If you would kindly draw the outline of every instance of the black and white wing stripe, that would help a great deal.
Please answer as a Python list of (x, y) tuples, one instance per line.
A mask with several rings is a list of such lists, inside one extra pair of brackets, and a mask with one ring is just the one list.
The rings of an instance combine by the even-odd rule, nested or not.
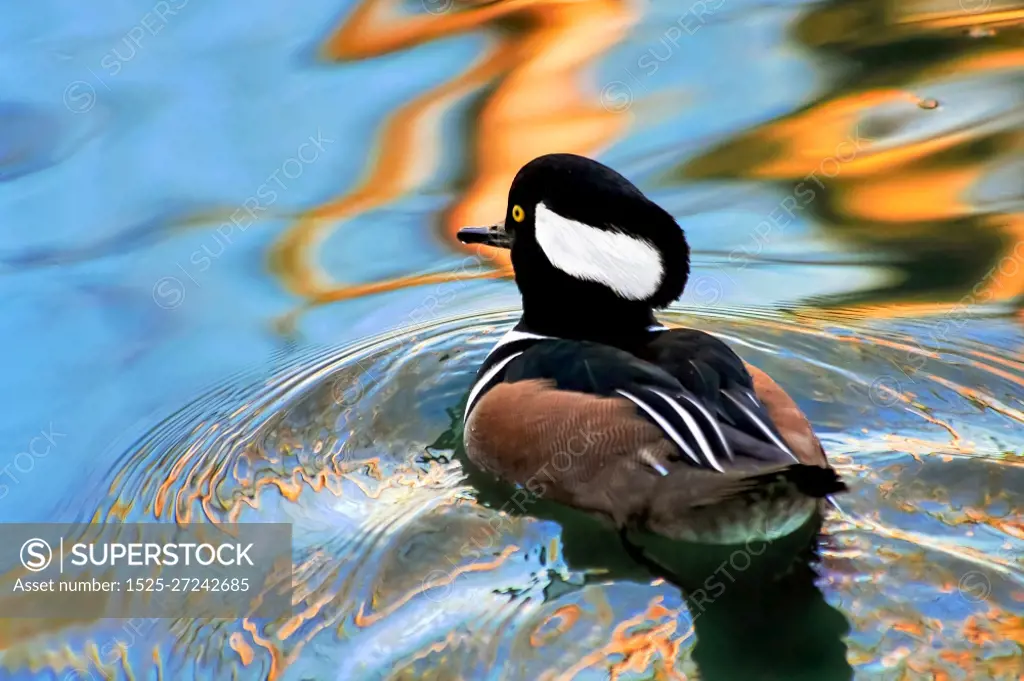
[(716, 420), (698, 399), (683, 390), (670, 393), (660, 388), (635, 385), (625, 389), (617, 389), (617, 393), (632, 402), (666, 433), (666, 434), (695, 465), (725, 473), (723, 463), (735, 459), (732, 450)]
[(725, 415), (739, 430), (773, 446), (782, 452), (790, 459), (795, 462), (799, 461), (795, 455), (787, 445), (761, 404), (753, 392), (742, 387), (734, 386), (720, 392), (721, 398), (721, 408)]
[(736, 456), (774, 464), (800, 462), (781, 435), (765, 407), (754, 391), (751, 378), (741, 358), (721, 340), (707, 333), (691, 329), (677, 329), (657, 336), (645, 351), (645, 358), (662, 368), (679, 380), (685, 390), (683, 394), (694, 399), (708, 411), (712, 427), (705, 428), (705, 432), (716, 431), (724, 436)]
[(711, 408), (701, 399), (684, 388), (670, 391), (661, 386), (632, 384), (615, 392), (633, 403), (639, 411), (659, 427), (693, 465), (724, 473), (727, 465), (735, 460), (737, 453), (769, 463), (800, 463), (798, 459), (781, 436), (764, 407), (753, 392), (741, 386), (734, 386), (719, 391), (718, 405)]

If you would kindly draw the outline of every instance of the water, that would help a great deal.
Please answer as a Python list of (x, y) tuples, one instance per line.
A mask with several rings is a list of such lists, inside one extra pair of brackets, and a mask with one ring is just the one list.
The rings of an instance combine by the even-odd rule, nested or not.
[(293, 523), (301, 618), (289, 621), (0, 620), (0, 679), (693, 678), (698, 662), (712, 679), (714, 653), (728, 644), (672, 586), (634, 577), (583, 578), (562, 526), (537, 514), (503, 516), (469, 480), (451, 449), (451, 419), (489, 345), (514, 321), (517, 298), (501, 258), (476, 256), (455, 244), (453, 230), (500, 216), (512, 173), (526, 160), (551, 150), (591, 154), (624, 172), (680, 219), (694, 250), (694, 273), (684, 298), (663, 320), (714, 331), (783, 384), (807, 413), (852, 489), (826, 521), (815, 618), (838, 676), (848, 664), (861, 679), (1018, 679), (1024, 662), (1023, 516), (1024, 220), (1024, 39), (1020, 2), (696, 3), (549, 2), (405, 3), (394, 17), (375, 14), (378, 4), (305, 3), (285, 11), (270, 3), (119, 2), (100, 12), (53, 0), (0, 9), (0, 204), (4, 419), (0, 420), (0, 518), (8, 522), (52, 520), (285, 521)]

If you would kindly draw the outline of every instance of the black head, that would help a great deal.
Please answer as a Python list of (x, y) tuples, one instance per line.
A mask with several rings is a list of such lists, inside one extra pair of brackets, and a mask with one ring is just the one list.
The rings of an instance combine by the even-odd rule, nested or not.
[(672, 216), (644, 196), (638, 188), (617, 172), (591, 159), (571, 154), (549, 154), (531, 161), (520, 170), (512, 183), (504, 222), (486, 228), (465, 228), (458, 233), (461, 241), (511, 249), (511, 259), (523, 300), (524, 320), (531, 329), (564, 337), (600, 338), (609, 328), (628, 332), (637, 327), (645, 328), (651, 322), (653, 309), (667, 306), (682, 294), (689, 273), (689, 249), (683, 232)]

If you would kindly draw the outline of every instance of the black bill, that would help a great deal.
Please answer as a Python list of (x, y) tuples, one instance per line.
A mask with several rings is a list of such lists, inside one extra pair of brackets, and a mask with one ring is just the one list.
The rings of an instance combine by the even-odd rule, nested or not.
[(485, 227), (465, 227), (460, 229), (457, 234), (458, 239), (463, 243), (468, 244), (481, 244), (494, 247), (509, 249), (512, 245), (512, 237), (505, 230), (503, 222)]

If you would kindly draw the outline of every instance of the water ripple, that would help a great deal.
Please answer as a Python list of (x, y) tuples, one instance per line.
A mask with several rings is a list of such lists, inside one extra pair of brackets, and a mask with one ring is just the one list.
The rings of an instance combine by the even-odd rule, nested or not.
[[(341, 348), (321, 348), (279, 357), (271, 366), (237, 376), (170, 416), (126, 452), (110, 471), (109, 496), (96, 513), (96, 520), (230, 521), (292, 522), (294, 529), (294, 611), (280, 620), (148, 622), (127, 645), (117, 622), (44, 622), (0, 634), (9, 644), (2, 663), (13, 674), (102, 669), (113, 678), (138, 678), (157, 668), (169, 679), (188, 668), (204, 678), (478, 678), (549, 679), (634, 678), (660, 669), (667, 679), (693, 673), (693, 620), (675, 589), (664, 584), (611, 580), (579, 587), (576, 569), (564, 560), (558, 523), (507, 514), (478, 503), (450, 446), (459, 405), (487, 348), (515, 319), (507, 313), (423, 325)], [(1021, 653), (1012, 643), (1024, 587), (1024, 527), (1018, 513), (1024, 481), (1021, 432), (1024, 364), (1019, 355), (975, 341), (936, 341), (927, 324), (865, 325), (739, 310), (679, 310), (665, 316), (666, 323), (699, 326), (731, 342), (745, 358), (776, 376), (814, 420), (836, 465), (852, 480), (852, 490), (826, 528), (823, 584), (827, 597), (853, 623), (849, 659), (864, 674), (895, 667), (941, 672), (969, 665), (998, 678)]]

